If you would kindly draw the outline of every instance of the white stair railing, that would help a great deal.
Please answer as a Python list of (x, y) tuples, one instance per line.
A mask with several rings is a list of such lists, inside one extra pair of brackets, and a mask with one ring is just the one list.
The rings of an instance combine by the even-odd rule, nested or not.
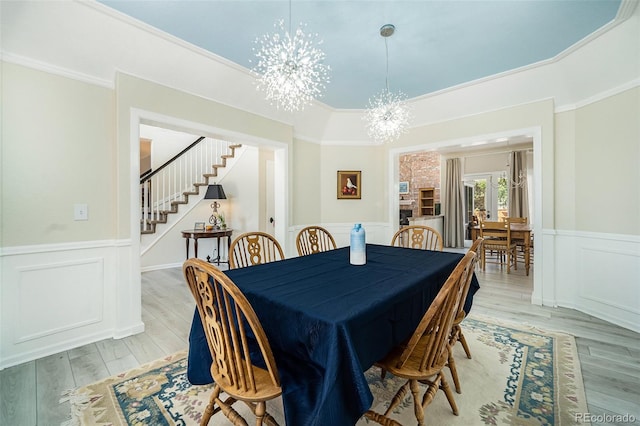
[(179, 154), (163, 165), (142, 178), (140, 186), (141, 202), (141, 233), (154, 233), (156, 223), (165, 223), (167, 214), (177, 213), (179, 204), (187, 204), (189, 195), (198, 195), (200, 186), (208, 186), (210, 178), (216, 179), (218, 168), (226, 166), (226, 159), (234, 157), (234, 149), (238, 146), (226, 141), (209, 138), (200, 138)]

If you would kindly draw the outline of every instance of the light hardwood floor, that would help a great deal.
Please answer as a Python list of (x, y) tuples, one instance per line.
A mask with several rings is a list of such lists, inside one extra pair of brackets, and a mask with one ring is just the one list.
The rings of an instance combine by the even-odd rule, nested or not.
[[(59, 404), (60, 395), (64, 390), (88, 384), (186, 348), (194, 304), (179, 268), (142, 273), (142, 312), (145, 329), (144, 333), (118, 340), (108, 339), (9, 368), (0, 372), (0, 426), (58, 425), (68, 418), (69, 408), (68, 403)], [(571, 309), (534, 306), (530, 304), (532, 277), (526, 277), (522, 268), (510, 274), (488, 265), (486, 272), (476, 270), (481, 287), (475, 297), (472, 314), (492, 317), (512, 322), (531, 325), (544, 329), (566, 332), (576, 337), (590, 414), (630, 414), (636, 417), (636, 424), (640, 424), (640, 335)], [(617, 424), (604, 422), (593, 425)]]

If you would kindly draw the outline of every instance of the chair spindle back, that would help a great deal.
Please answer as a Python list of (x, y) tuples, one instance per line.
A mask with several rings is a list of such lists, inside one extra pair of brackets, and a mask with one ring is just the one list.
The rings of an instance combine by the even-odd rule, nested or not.
[(420, 225), (410, 225), (402, 228), (396, 232), (392, 239), (391, 245), (394, 246), (417, 249), (443, 251), (443, 240), (439, 232), (431, 227)]
[(214, 380), (225, 391), (231, 395), (243, 395), (250, 397), (258, 392), (260, 382), (266, 378), (265, 370), (255, 367), (250, 356), (249, 336), (257, 342), (272, 387), (279, 387), (280, 383), (274, 357), (265, 333), (252, 307), (244, 295), (230, 279), (220, 270), (200, 259), (189, 259), (184, 263), (183, 270), (184, 274), (195, 300), (213, 360), (211, 367), (211, 373)]
[(267, 263), (284, 259), (284, 253), (278, 241), (272, 235), (262, 232), (249, 232), (239, 235), (232, 243), (230, 249), (229, 263), (230, 269), (251, 266), (259, 264)]
[(311, 226), (301, 229), (296, 238), (296, 247), (299, 255), (302, 256), (336, 249), (336, 244), (334, 238), (327, 230), (319, 226)]
[(467, 252), (446, 281), (420, 322), (405, 348), (399, 359), (398, 368), (402, 368), (410, 358), (420, 357), (419, 370), (422, 374), (430, 370), (437, 372), (446, 364), (448, 359), (449, 337), (452, 329), (453, 321), (458, 311), (458, 304), (463, 303), (462, 296), (467, 280), (471, 279), (476, 260), (476, 254), (472, 252)]

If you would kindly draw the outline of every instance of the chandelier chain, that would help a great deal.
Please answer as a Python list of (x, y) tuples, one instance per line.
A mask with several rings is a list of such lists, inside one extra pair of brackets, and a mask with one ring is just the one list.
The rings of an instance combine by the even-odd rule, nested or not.
[(292, 32), (292, 0), (289, 0), (289, 34), (293, 33)]
[(386, 73), (385, 82), (386, 90), (389, 91), (389, 61), (388, 48), (387, 37), (385, 37), (384, 40), (385, 44), (386, 62)]

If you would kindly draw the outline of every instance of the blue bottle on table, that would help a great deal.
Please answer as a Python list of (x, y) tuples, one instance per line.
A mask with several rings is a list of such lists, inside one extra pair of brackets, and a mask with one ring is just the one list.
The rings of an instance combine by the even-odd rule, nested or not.
[(361, 224), (356, 223), (351, 231), (350, 238), (350, 263), (354, 265), (362, 265), (366, 264), (366, 252), (365, 231)]

